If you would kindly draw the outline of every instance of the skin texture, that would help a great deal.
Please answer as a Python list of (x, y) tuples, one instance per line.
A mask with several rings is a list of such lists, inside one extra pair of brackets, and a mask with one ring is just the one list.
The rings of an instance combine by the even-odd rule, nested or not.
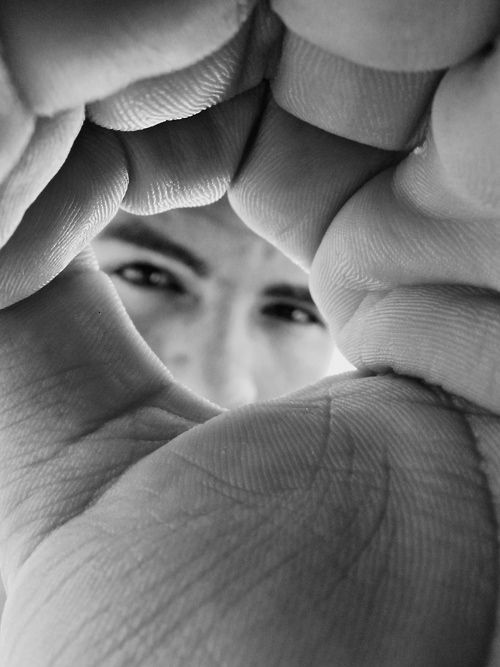
[[(83, 103), (106, 99), (111, 108), (118, 88), (162, 75), (163, 90), (176, 61), (175, 75), (197, 64), (196, 77), (204, 77), (204, 57), (232, 39), (248, 15), (246, 3), (218, 3), (213, 25), (206, 20), (208, 4), (190, 2), (169, 62), (155, 1), (144, 5), (144, 22), (137, 22), (133, 3), (103, 3), (80, 24), (82, 5), (7, 1), (0, 9), (1, 51), (10, 80), (5, 117), (11, 120), (21, 102), (27, 114), (9, 148), (2, 146), (5, 192), (17, 182), (27, 183), (14, 206), (5, 199), (0, 260), (0, 567), (8, 595), (0, 635), (0, 663), (9, 667), (158, 665), (220, 667), (327, 665), (441, 667), (497, 665), (499, 660), (498, 597), (498, 514), (500, 487), (498, 208), (492, 184), (498, 181), (497, 49), (476, 12), (456, 11), (452, 41), (429, 37), (424, 65), (416, 48), (400, 68), (419, 75), (451, 65), (421, 117), (425, 140), (381, 147), (382, 126), (374, 122), (371, 137), (342, 136), (340, 127), (313, 127), (318, 104), (297, 99), (298, 119), (272, 98), (274, 75), (289, 68), (281, 48), (288, 29), (281, 24), (271, 41), (251, 40), (238, 48), (263, 43), (271, 82), (244, 88), (218, 104), (208, 88), (205, 109), (192, 117), (160, 122), (157, 98), (142, 130), (132, 133), (81, 121)], [(311, 288), (323, 314), (360, 370), (271, 401), (224, 412), (180, 387), (135, 331), (111, 283), (85, 248), (121, 206), (140, 214), (217, 201), (225, 193), (242, 219), (311, 271)], [(424, 3), (417, 22), (399, 5), (379, 0), (369, 3), (342, 3), (346, 26), (365, 25), (378, 62), (366, 63), (365, 42), (344, 31), (351, 50), (343, 53), (335, 36), (327, 43), (314, 31), (300, 38), (351, 62), (337, 76), (372, 66), (375, 88), (379, 62), (396, 72), (399, 54), (383, 20), (389, 6), (407, 44), (418, 43), (425, 26), (439, 25), (449, 2)], [(330, 25), (334, 20), (333, 6), (295, 2), (297, 25)], [(39, 110), (50, 114), (54, 141), (44, 142)], [(43, 181), (32, 182), (30, 169), (36, 160), (48, 167)], [(442, 54), (465, 33), (472, 35), (444, 63)], [(389, 85), (384, 117), (390, 117), (399, 104)], [(357, 103), (348, 98), (345, 117), (356, 116)], [(189, 107), (193, 73), (190, 69), (184, 107)], [(398, 137), (413, 137), (400, 123)]]
[[(111, 277), (128, 313), (139, 332), (176, 379), (197, 393), (226, 408), (233, 408), (257, 400), (262, 401), (297, 390), (326, 376), (333, 350), (333, 340), (310, 296), (307, 274), (274, 247), (250, 231), (236, 216), (225, 198), (208, 207), (181, 209), (142, 219), (124, 212), (92, 243), (100, 267)], [(141, 229), (152, 230), (162, 239), (176, 244), (189, 252), (188, 257), (162, 252), (159, 245), (152, 249), (141, 246)], [(190, 265), (188, 259), (197, 259), (198, 264)]]

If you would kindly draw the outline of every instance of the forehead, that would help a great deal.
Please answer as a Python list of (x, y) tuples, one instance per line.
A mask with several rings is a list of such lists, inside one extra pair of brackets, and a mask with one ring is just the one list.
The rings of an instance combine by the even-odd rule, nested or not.
[[(247, 227), (234, 212), (225, 198), (209, 206), (172, 210), (156, 215), (143, 218), (144, 222), (169, 239), (187, 248), (207, 264), (213, 277), (262, 285), (277, 281), (288, 282), (298, 285), (307, 285), (308, 279), (306, 273), (278, 250)], [(128, 214), (121, 215), (129, 218)]]

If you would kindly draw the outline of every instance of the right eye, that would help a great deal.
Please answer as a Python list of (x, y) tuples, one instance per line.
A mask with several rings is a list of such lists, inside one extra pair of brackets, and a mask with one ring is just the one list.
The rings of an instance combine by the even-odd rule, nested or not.
[(141, 288), (165, 290), (178, 294), (185, 294), (186, 290), (182, 282), (171, 273), (165, 269), (161, 268), (149, 263), (137, 263), (126, 264), (114, 270), (113, 273), (126, 282)]

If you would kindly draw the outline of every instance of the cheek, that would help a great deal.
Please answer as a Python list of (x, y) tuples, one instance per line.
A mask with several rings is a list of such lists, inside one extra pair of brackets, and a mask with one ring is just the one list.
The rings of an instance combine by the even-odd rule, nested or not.
[(263, 385), (277, 394), (290, 392), (317, 381), (327, 375), (334, 349), (334, 345), (329, 335), (323, 330), (299, 332), (295, 335), (281, 337), (280, 339), (274, 338), (269, 346), (266, 363), (261, 366), (260, 378)]
[(154, 310), (154, 298), (147, 292), (131, 285), (116, 276), (112, 275), (111, 279), (116, 290), (126, 310), (133, 321), (146, 320)]
[(154, 316), (150, 313), (134, 323), (138, 331), (151, 349), (178, 381), (182, 382), (197, 390), (197, 386), (193, 384), (193, 373), (200, 364), (200, 351), (197, 345), (197, 341), (193, 339), (194, 328), (179, 314), (174, 313), (169, 317)]
[(136, 328), (154, 352), (163, 358), (165, 355), (184, 354), (193, 331), (192, 314), (185, 312), (160, 292), (138, 290), (117, 278), (113, 280), (119, 296), (128, 314)]

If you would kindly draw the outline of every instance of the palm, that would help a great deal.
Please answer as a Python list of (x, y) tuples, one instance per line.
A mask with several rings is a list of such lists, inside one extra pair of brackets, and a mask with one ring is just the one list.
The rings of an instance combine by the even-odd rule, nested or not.
[[(3, 346), (16, 344), (17, 364), (4, 378), (12, 405), (22, 406), (4, 433), (3, 506), (7, 509), (3, 535), (9, 546), (3, 554), (9, 599), (4, 618), (4, 658), (9, 665), (40, 664), (219, 664), (221, 655), (231, 664), (391, 664), (432, 665), (478, 664), (489, 648), (495, 599), (496, 535), (489, 494), (471, 429), (481, 438), (483, 456), (493, 449), (500, 420), (456, 410), (445, 395), (396, 376), (332, 379), (287, 399), (222, 414), (178, 390), (145, 350), (117, 305), (108, 281), (89, 269), (79, 268), (62, 276), (43, 292), (3, 313)], [(37, 337), (9, 342), (9, 331), (29, 316)], [(95, 321), (104, 319), (106, 340)]]
[[(8, 2), (0, 17), (23, 38), (9, 44), (13, 62), (23, 64), (16, 78), (32, 114), (55, 114), (38, 120), (29, 145), (17, 115), (7, 115), (14, 138), (0, 158), (2, 219), (0, 344), (2, 573), (8, 593), (0, 654), (7, 665), (250, 665), (477, 665), (485, 662), (495, 630), (499, 418), (498, 315), (498, 152), (490, 138), (498, 136), (494, 51), (451, 70), (436, 93), (426, 145), (394, 167), (424, 134), (418, 121), (441, 74), (394, 74), (395, 62), (382, 62), (389, 74), (357, 66), (371, 56), (363, 40), (352, 40), (359, 52), (339, 75), (350, 95), (359, 81), (410, 86), (406, 107), (378, 98), (342, 111), (323, 77), (339, 61), (325, 47), (324, 24), (316, 18), (301, 25), (301, 3), (273, 3), (292, 30), (282, 43), (282, 27), (261, 2), (254, 21), (237, 32), (244, 2), (230, 14), (222, 1), (192, 16), (203, 36), (193, 56), (190, 30), (169, 42), (164, 35), (180, 21), (176, 2), (158, 12), (153, 2), (139, 24), (128, 6), (101, 46), (110, 81), (86, 52), (102, 39), (101, 14), (93, 30), (83, 31), (54, 5), (54, 32), (41, 41), (35, 3), (24, 13)], [(352, 359), (366, 371), (354, 377), (330, 380), (279, 401), (225, 413), (180, 389), (141, 342), (105, 279), (85, 256), (64, 269), (123, 202), (131, 211), (150, 211), (218, 198), (228, 189), (230, 201), (247, 222), (311, 270), (312, 288)], [(436, 50), (436, 63), (426, 61), (431, 48), (415, 49), (414, 71), (453, 65), (476, 51), (493, 35), (495, 3), (484, 0), (479, 26), (464, 25), (464, 51), (456, 51), (455, 22)], [(134, 99), (159, 90), (160, 108), (149, 109), (143, 132), (115, 132), (87, 123), (78, 135), (84, 102), (100, 99), (143, 76), (153, 77), (89, 107), (96, 123), (123, 130), (142, 129), (143, 116), (134, 117)], [(282, 44), (281, 63), (270, 91), (259, 83)], [(208, 93), (200, 102), (197, 83), (213, 70), (219, 74)], [(66, 27), (82, 60), (66, 58)], [(182, 115), (213, 105), (208, 111), (173, 123), (153, 123)], [(31, 43), (47, 48), (38, 59), (30, 56)], [(381, 126), (388, 113), (391, 133)]]

